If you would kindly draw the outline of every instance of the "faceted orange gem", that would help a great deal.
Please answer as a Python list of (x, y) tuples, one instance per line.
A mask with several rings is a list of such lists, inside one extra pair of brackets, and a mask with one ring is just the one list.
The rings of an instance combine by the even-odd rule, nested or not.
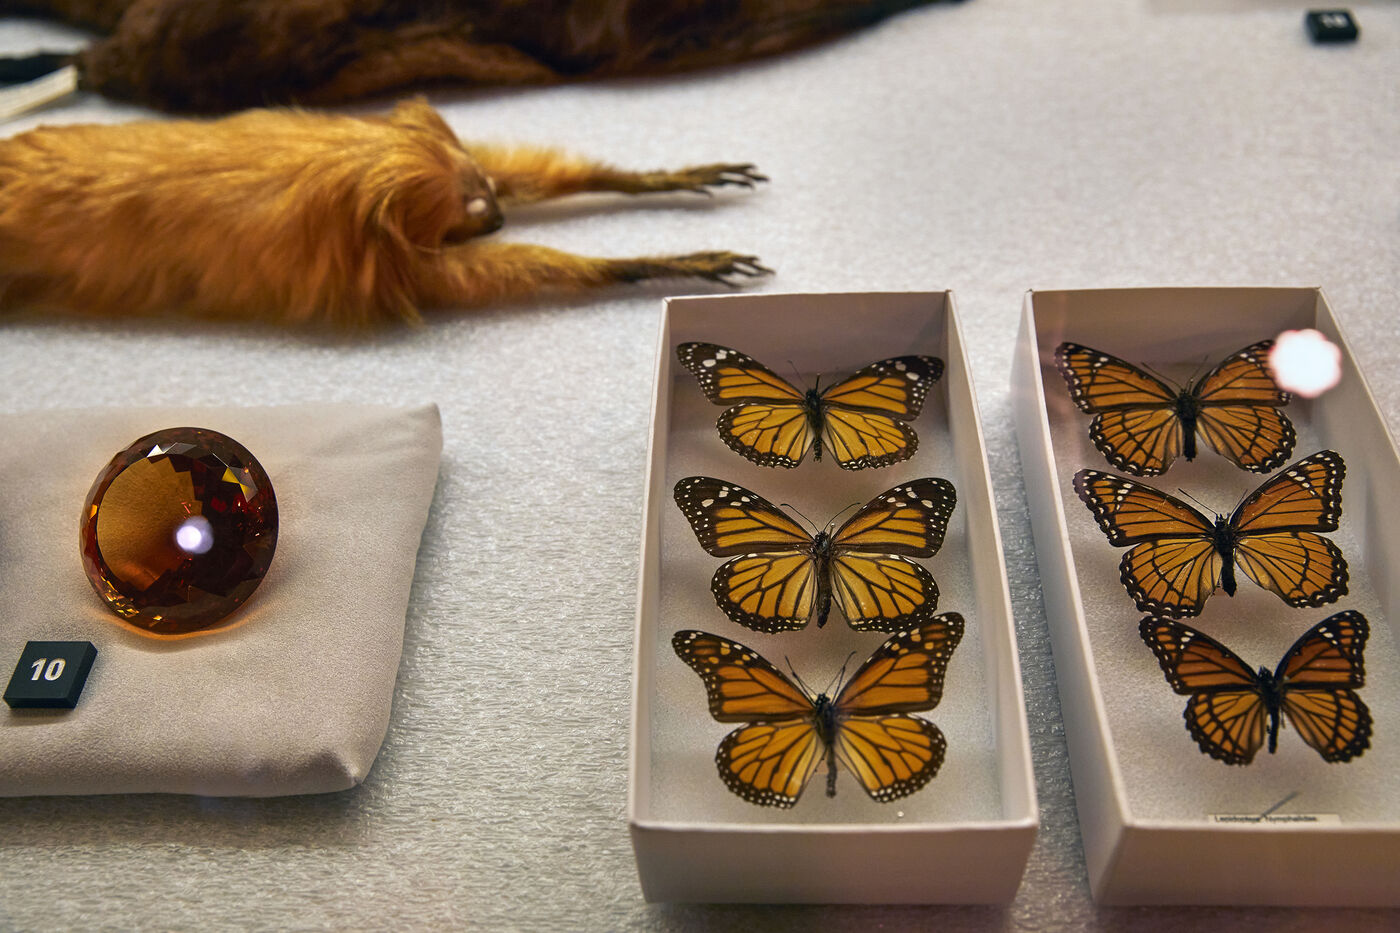
[(83, 509), (80, 532), (82, 558), (89, 582), (114, 612), (140, 631), (159, 636), (182, 635), (211, 627), (239, 607), (259, 585), (272, 560), (278, 532), (278, 511), (274, 492), (264, 468), (239, 442), (209, 428), (177, 427), (144, 436), (116, 455), (95, 480)]

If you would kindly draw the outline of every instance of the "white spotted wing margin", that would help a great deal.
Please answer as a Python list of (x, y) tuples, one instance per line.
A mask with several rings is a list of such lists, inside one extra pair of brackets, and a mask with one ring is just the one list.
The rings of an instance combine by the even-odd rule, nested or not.
[(1204, 633), (1176, 621), (1150, 616), (1140, 621), (1139, 634), (1154, 654), (1173, 691), (1189, 699), (1183, 714), (1188, 731), (1204, 753), (1229, 765), (1248, 765), (1266, 742), (1270, 753), (1276, 750), (1282, 715), (1303, 740), (1328, 763), (1344, 763), (1362, 755), (1370, 744), (1373, 717), (1356, 691), (1365, 685), (1364, 648), (1370, 631), (1366, 618), (1357, 611), (1343, 611), (1323, 620), (1297, 639), (1272, 673), (1266, 667), (1255, 671), (1230, 649)]
[(854, 629), (890, 632), (916, 625), (933, 615), (939, 599), (938, 585), (928, 570), (911, 558), (933, 556), (941, 548), (957, 496), (950, 482), (935, 478), (918, 479), (895, 487), (874, 498), (834, 532), (831, 525), (814, 536), (768, 500), (736, 484), (705, 476), (682, 478), (675, 487), (675, 499), (704, 549), (713, 556), (731, 558), (715, 572), (710, 588), (717, 604), (736, 624), (768, 634), (804, 628), (815, 618), (819, 627), (824, 624), (834, 601)]
[(828, 451), (842, 469), (853, 470), (886, 466), (911, 458), (918, 447), (918, 436), (907, 423), (917, 417), (932, 386), (940, 379), (945, 365), (937, 357), (908, 355), (878, 361), (823, 389), (801, 390), (745, 353), (715, 344), (692, 342), (677, 346), (678, 361), (695, 376), (710, 402), (729, 406), (718, 419), (717, 427), (724, 444), (750, 461), (766, 467), (794, 468), (811, 452), (817, 462)]
[(784, 808), (793, 807), (822, 763), (828, 766), (828, 796), (834, 796), (837, 764), (852, 774), (871, 798), (882, 803), (904, 798), (922, 788), (936, 775), (946, 755), (947, 741), (936, 725), (908, 713), (932, 709), (941, 701), (948, 662), (964, 631), (964, 620), (957, 613), (945, 613), (891, 637), (873, 653), (832, 701), (824, 694), (812, 697), (750, 648), (713, 634), (692, 630), (676, 632), (672, 642), (675, 653), (703, 679), (712, 717), (721, 722), (744, 724), (721, 740), (715, 759), (720, 778), (733, 793), (754, 804)]

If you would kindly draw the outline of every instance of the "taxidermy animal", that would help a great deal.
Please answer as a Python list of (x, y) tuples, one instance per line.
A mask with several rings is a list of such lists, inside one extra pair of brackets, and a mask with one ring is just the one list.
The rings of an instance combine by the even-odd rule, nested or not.
[(278, 103), (330, 104), (414, 85), (445, 82), (469, 86), (544, 84), (583, 78), (682, 71), (783, 52), (831, 38), (933, 0), (432, 0), (0, 0), (0, 13), (45, 13), (111, 34), (72, 56), (48, 54), (10, 61), (0, 80), (28, 80), (70, 60), (78, 68), (80, 87), (174, 111), (217, 112)]
[(537, 246), (480, 239), (503, 224), (500, 206), (588, 191), (615, 192), (705, 191), (724, 185), (752, 186), (763, 179), (750, 165), (716, 164), (669, 172), (628, 172), (553, 151), (463, 145), (426, 101), (403, 102), (387, 117), (359, 117), (284, 110), (256, 110), (211, 122), (171, 121), (39, 128), (0, 142), (0, 308), (51, 307), (108, 316), (176, 309), (208, 317), (364, 325), (396, 319), (418, 321), (421, 308), (471, 306), (553, 290), (573, 290), (666, 277), (689, 277), (724, 282), (769, 272), (754, 257), (725, 252), (628, 259), (587, 258)]

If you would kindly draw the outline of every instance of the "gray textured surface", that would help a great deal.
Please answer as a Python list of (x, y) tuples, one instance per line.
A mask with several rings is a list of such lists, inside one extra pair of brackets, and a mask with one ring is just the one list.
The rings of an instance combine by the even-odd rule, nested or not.
[[(151, 403), (254, 404), (289, 401), (439, 402), (446, 449), (419, 561), (390, 730), (381, 756), (363, 787), (337, 795), (261, 801), (133, 797), (0, 800), (0, 928), (248, 928), (707, 929), (1038, 928), (1116, 926), (1270, 929), (1394, 926), (1395, 913), (1355, 911), (1097, 910), (1089, 900), (1007, 391), (1015, 322), (1025, 288), (1176, 284), (1323, 284), (1393, 429), (1400, 426), (1400, 376), (1393, 369), (1400, 276), (1400, 11), (1392, 3), (1355, 6), (1363, 36), (1355, 47), (1312, 48), (1302, 32), (1302, 6), (1275, 0), (1088, 0), (1075, 4), (982, 0), (919, 11), (837, 44), (779, 61), (669, 81), (435, 99), (464, 137), (554, 143), (639, 168), (735, 158), (757, 162), (774, 182), (752, 196), (659, 200), (637, 211), (569, 204), (513, 219), (503, 235), (588, 252), (620, 255), (721, 247), (755, 252), (779, 271), (771, 290), (956, 289), (980, 395), (1020, 637), (1042, 816), (1041, 834), (1017, 900), (1007, 909), (649, 907), (640, 900), (623, 819), (631, 634), (652, 347), (661, 291), (638, 291), (434, 319), (427, 327), (357, 344), (269, 332), (9, 322), (0, 334), (0, 410)], [(49, 122), (128, 118), (137, 112), (85, 98), (44, 115)], [(5, 23), (0, 50), (28, 49), (60, 33)]]

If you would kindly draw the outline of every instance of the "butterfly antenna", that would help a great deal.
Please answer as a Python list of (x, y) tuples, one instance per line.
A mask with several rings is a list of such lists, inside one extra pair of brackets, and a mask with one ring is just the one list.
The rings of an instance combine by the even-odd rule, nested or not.
[(828, 685), (826, 692), (826, 696), (836, 696), (837, 692), (844, 686), (846, 670), (851, 661), (855, 656), (857, 652), (852, 651), (847, 657), (833, 679)]
[(794, 514), (798, 517), (811, 529), (815, 530), (817, 527), (810, 519), (789, 503), (784, 502), (779, 504), (780, 507)]
[(804, 692), (810, 698), (814, 698), (817, 694), (813, 692), (797, 672), (795, 668), (792, 664), (789, 657), (785, 655), (784, 660), (794, 681)]
[[(792, 360), (788, 360), (789, 365), (793, 372), (795, 378), (794, 385), (801, 385), (805, 388), (805, 380), (802, 376)], [(819, 374), (817, 377), (817, 385), (815, 388), (819, 390), (820, 376)]]
[[(1166, 384), (1179, 390), (1183, 387), (1181, 383), (1149, 364), (1142, 364), (1141, 369), (1146, 372), (1154, 376)], [(1194, 382), (1194, 374), (1191, 381)]]
[(1180, 487), (1177, 488), (1182, 497), (1190, 500), (1203, 509), (1206, 514), (1218, 514), (1213, 508)]
[(826, 528), (828, 532), (835, 526), (838, 520), (850, 510), (860, 507), (861, 503), (857, 502), (850, 504), (837, 513), (829, 522)]

